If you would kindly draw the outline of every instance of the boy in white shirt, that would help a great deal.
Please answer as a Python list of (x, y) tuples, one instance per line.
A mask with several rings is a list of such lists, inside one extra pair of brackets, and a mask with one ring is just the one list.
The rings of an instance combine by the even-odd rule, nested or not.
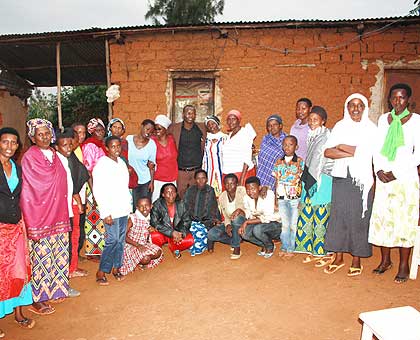
[(280, 217), (275, 211), (275, 197), (272, 190), (267, 190), (266, 198), (262, 198), (261, 193), (262, 188), (258, 177), (254, 176), (248, 178), (245, 183), (246, 190), (247, 194), (244, 198), (244, 205), (245, 209), (241, 227), (239, 229), (239, 233), (243, 239), (261, 247), (261, 250), (256, 254), (265, 258), (272, 257), (275, 247), (272, 239), (280, 239), (281, 230)]

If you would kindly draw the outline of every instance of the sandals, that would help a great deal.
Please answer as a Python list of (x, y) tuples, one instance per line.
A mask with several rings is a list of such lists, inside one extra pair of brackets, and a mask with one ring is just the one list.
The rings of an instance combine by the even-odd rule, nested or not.
[(235, 260), (240, 259), (241, 255), (241, 253), (237, 254), (231, 254), (230, 257), (231, 260)]
[(31, 306), (27, 309), (31, 312), (38, 315), (47, 315), (52, 314), (55, 312), (55, 308), (48, 304), (47, 304), (38, 309), (33, 306)]
[(404, 283), (408, 281), (408, 277), (403, 277), (398, 275), (394, 278), (394, 282), (398, 284), (400, 284)]
[(361, 275), (363, 271), (363, 267), (362, 264), (360, 268), (354, 267), (350, 267), (348, 271), (347, 276), (351, 277)]
[(323, 256), (325, 257), (318, 258), (315, 264), (316, 269), (317, 268), (321, 268), (328, 264), (329, 264), (334, 260), (334, 256)]
[(391, 263), (386, 267), (382, 267), (381, 265), (377, 267), (377, 268), (372, 271), (373, 274), (380, 275), (384, 274), (385, 272), (392, 268), (393, 264)]
[(0, 338), (4, 338), (5, 337), (5, 333), (0, 329)]
[(61, 297), (63, 298), (53, 299), (54, 300), (49, 300), (49, 302), (55, 304), (59, 304), (65, 301), (65, 298)]
[(20, 327), (28, 329), (32, 329), (35, 325), (36, 324), (35, 320), (31, 319), (25, 317), (24, 319), (20, 320), (21, 321), (15, 320), (15, 321)]
[(74, 272), (70, 273), (69, 277), (71, 278), (82, 277), (86, 277), (88, 274), (89, 273), (85, 270), (77, 268)]
[(179, 250), (175, 250), (173, 253), (174, 258), (177, 259), (181, 258), (182, 255), (180, 251)]
[(339, 265), (329, 264), (327, 268), (324, 268), (324, 273), (328, 274), (332, 274), (339, 270), (340, 269), (345, 266), (345, 263), (343, 263)]
[(121, 282), (121, 281), (125, 280), (125, 276), (122, 273), (118, 272), (117, 273), (113, 273), (113, 275), (116, 280)]
[(319, 261), (319, 257), (316, 257), (312, 255), (307, 255), (303, 261), (301, 262), (305, 264), (307, 263), (316, 262), (314, 261)]
[(106, 277), (104, 276), (100, 278), (97, 277), (96, 279), (96, 283), (98, 283), (98, 285), (103, 286), (108, 286), (109, 284), (109, 283)]

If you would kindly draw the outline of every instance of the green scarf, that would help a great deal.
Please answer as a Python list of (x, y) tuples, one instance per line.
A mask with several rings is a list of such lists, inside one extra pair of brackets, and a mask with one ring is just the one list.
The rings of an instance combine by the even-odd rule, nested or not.
[(381, 152), (382, 155), (386, 157), (390, 161), (394, 161), (395, 159), (398, 147), (403, 146), (404, 144), (404, 135), (401, 120), (410, 114), (407, 108), (399, 115), (396, 115), (394, 109), (390, 112), (393, 119), (389, 127)]

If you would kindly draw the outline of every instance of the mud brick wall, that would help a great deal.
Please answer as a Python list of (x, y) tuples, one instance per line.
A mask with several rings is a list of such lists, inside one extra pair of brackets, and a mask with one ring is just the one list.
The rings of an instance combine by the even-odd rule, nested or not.
[[(331, 127), (342, 117), (344, 101), (351, 93), (360, 92), (371, 100), (371, 116), (378, 116), (381, 112), (383, 97), (383, 68), (392, 65), (420, 68), (420, 25), (416, 25), (396, 26), (362, 39), (357, 39), (357, 26), (317, 28), (269, 28), (247, 27), (227, 28), (227, 38), (222, 38), (216, 29), (184, 31), (180, 30), (145, 32), (127, 35), (123, 45), (110, 42), (111, 82), (120, 85), (121, 97), (114, 104), (114, 117), (121, 117), (127, 124), (128, 133), (136, 132), (141, 121), (146, 118), (154, 118), (157, 113), (169, 113), (169, 75), (171, 71), (206, 70), (217, 70), (220, 102), (217, 114), (225, 121), (226, 114), (231, 108), (239, 109), (243, 114), (245, 122), (250, 121), (258, 132), (257, 145), (265, 133), (265, 121), (269, 114), (277, 112), (284, 118), (284, 130), (288, 132), (295, 118), (295, 103), (299, 97), (309, 97), (315, 105), (324, 106), (329, 114), (327, 126)], [(381, 28), (384, 24), (365, 27), (365, 32)], [(326, 52), (316, 48), (323, 47), (333, 47)], [(353, 39), (353, 43), (345, 43)]]

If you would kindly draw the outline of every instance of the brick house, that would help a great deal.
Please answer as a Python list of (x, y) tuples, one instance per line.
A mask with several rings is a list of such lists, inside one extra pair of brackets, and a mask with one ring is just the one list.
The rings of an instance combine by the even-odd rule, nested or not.
[(128, 133), (134, 133), (143, 119), (153, 118), (160, 113), (168, 114), (172, 120), (179, 121), (181, 108), (187, 103), (197, 104), (200, 121), (209, 113), (215, 113), (224, 123), (226, 112), (235, 107), (244, 114), (244, 122), (250, 121), (258, 132), (257, 145), (265, 133), (265, 120), (270, 113), (278, 112), (284, 119), (284, 128), (287, 133), (295, 117), (295, 103), (299, 97), (308, 97), (317, 105), (324, 106), (330, 115), (327, 124), (330, 128), (342, 117), (344, 101), (350, 93), (360, 92), (370, 99), (370, 113), (373, 121), (387, 109), (387, 91), (394, 82), (407, 82), (414, 88), (411, 109), (415, 111), (420, 97), (420, 16), (394, 18), (323, 21), (292, 21), (237, 23), (219, 23), (208, 25), (167, 27), (163, 26), (143, 26), (20, 35), (0, 36), (0, 62), (36, 86), (54, 86), (57, 45), (61, 45), (62, 85), (110, 83), (120, 85), (121, 96), (111, 107), (113, 116), (122, 118), (126, 122)]

